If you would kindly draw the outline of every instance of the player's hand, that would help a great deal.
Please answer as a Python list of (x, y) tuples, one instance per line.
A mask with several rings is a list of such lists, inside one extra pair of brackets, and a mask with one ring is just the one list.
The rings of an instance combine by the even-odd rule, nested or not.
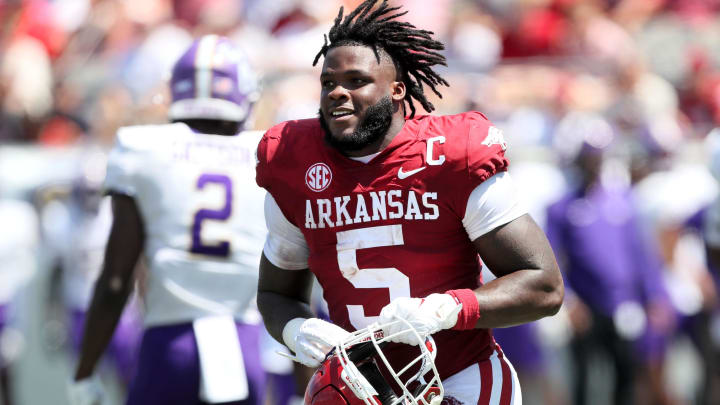
[(303, 319), (299, 317), (288, 322), (283, 332), (283, 339), (288, 347), (296, 354), (296, 360), (306, 366), (315, 368), (319, 366), (331, 349), (348, 337), (350, 333), (338, 326), (317, 318)]
[(99, 405), (103, 402), (104, 392), (100, 379), (96, 376), (91, 376), (78, 381), (71, 381), (68, 385), (68, 394), (70, 405)]
[(399, 320), (405, 320), (411, 325), (423, 339), (427, 336), (442, 330), (454, 327), (457, 322), (459, 314), (462, 308), (462, 304), (458, 303), (454, 297), (448, 294), (432, 294), (424, 298), (417, 298), (403, 297), (395, 299), (381, 310), (379, 322), (383, 327), (384, 334), (393, 342), (415, 345), (419, 344), (416, 335), (408, 330), (406, 322), (392, 322)]

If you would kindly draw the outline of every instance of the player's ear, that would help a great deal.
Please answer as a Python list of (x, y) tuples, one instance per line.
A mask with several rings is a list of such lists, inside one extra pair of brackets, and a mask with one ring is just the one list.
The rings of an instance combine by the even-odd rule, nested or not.
[(395, 101), (403, 101), (406, 95), (406, 87), (404, 82), (400, 81), (394, 81), (391, 85), (391, 96), (394, 102)]

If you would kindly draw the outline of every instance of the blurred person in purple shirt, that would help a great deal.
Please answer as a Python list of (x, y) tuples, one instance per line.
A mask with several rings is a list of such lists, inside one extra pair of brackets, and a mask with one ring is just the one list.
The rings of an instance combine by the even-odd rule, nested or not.
[(573, 162), (577, 170), (578, 180), (561, 199), (549, 207), (546, 232), (561, 265), (569, 292), (565, 301), (574, 333), (570, 347), (575, 367), (574, 404), (588, 404), (588, 377), (594, 353), (599, 351), (608, 357), (615, 372), (611, 399), (613, 404), (635, 404), (635, 386), (639, 367), (636, 344), (647, 332), (649, 323), (662, 330), (668, 323), (666, 293), (662, 284), (660, 261), (643, 236), (639, 226), (628, 186), (607, 181), (600, 176), (605, 153), (612, 140), (587, 136)]
[(713, 222), (718, 220), (717, 210), (718, 200), (716, 202), (699, 210), (685, 221), (683, 229), (678, 230), (679, 233), (691, 232), (702, 236), (707, 252), (707, 262), (708, 272), (701, 274), (702, 279), (699, 285), (702, 295), (702, 308), (694, 314), (684, 316), (680, 321), (680, 328), (682, 332), (686, 333), (696, 348), (701, 358), (703, 370), (703, 379), (699, 388), (697, 403), (704, 405), (720, 403), (720, 336), (712, 330), (714, 326), (720, 325), (720, 303), (718, 299), (718, 291), (720, 291), (720, 273), (713, 255), (717, 255), (718, 248), (713, 245), (715, 241), (712, 235), (706, 236), (705, 231), (712, 233)]

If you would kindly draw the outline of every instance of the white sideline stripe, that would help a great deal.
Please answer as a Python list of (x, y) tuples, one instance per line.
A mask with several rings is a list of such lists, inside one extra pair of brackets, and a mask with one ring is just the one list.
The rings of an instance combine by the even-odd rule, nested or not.
[(511, 405), (522, 405), (522, 395), (521, 388), (517, 374), (511, 362), (505, 358), (505, 360), (510, 369), (512, 377), (512, 388)]
[(492, 382), (492, 390), (490, 400), (490, 404), (499, 404), (501, 398), (503, 382), (502, 371), (502, 366), (501, 366), (497, 351), (494, 351), (490, 358), (493, 379)]
[(211, 95), (212, 64), (213, 52), (218, 40), (217, 35), (212, 35), (203, 38), (198, 46), (195, 63), (196, 71), (196, 98), (209, 98)]
[(450, 396), (458, 400), (463, 404), (468, 404), (477, 405), (483, 388), (481, 379), (480, 366), (476, 363), (453, 375), (442, 381), (446, 396)]
[(502, 373), (502, 361), (510, 368), (512, 386), (510, 394), (510, 405), (522, 405), (522, 398), (521, 387), (515, 370), (510, 361), (504, 357), (500, 357), (496, 350), (488, 359), (490, 364), (492, 379), (481, 380), (481, 364), (485, 364), (484, 362), (474, 364), (453, 375), (442, 381), (446, 396), (454, 398), (463, 404), (473, 405), (477, 405), (484, 390), (490, 390), (489, 404), (494, 405), (499, 405), (502, 397), (503, 382)]

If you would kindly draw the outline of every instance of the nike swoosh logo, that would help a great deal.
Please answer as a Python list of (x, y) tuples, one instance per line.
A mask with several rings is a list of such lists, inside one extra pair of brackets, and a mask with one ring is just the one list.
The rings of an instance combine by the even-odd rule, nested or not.
[(402, 168), (402, 166), (398, 171), (397, 177), (400, 179), (404, 179), (413, 175), (427, 168), (427, 166), (424, 166), (410, 171), (404, 172)]

